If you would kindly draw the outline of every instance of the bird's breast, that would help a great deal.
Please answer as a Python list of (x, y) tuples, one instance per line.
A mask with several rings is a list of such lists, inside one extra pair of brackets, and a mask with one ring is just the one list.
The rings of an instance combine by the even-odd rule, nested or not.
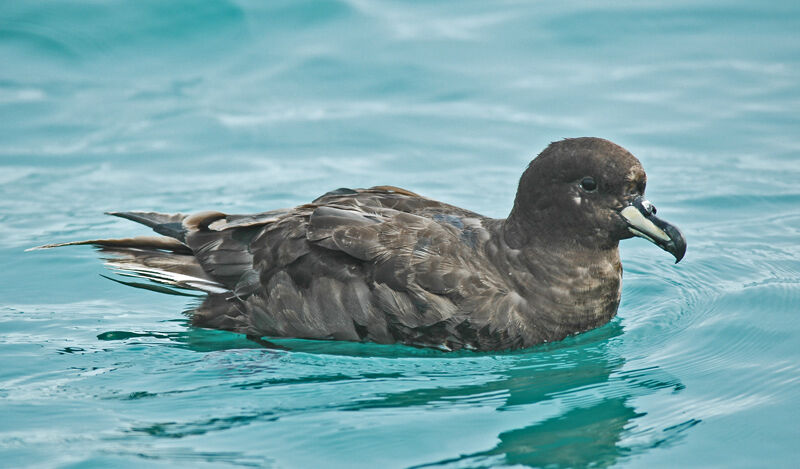
[(543, 341), (559, 340), (565, 336), (597, 327), (609, 321), (616, 313), (620, 298), (622, 269), (617, 252), (583, 253), (544, 251), (512, 253), (503, 269), (510, 294), (515, 298), (514, 304), (519, 305), (518, 318)]

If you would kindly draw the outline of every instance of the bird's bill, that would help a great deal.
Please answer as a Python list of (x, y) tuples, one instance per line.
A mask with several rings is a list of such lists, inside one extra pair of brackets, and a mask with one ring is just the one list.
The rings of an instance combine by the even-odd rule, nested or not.
[(628, 230), (634, 235), (648, 240), (674, 256), (677, 264), (683, 258), (686, 250), (686, 240), (678, 228), (671, 224), (666, 222), (655, 216), (656, 211), (654, 206), (649, 201), (642, 197), (637, 197), (631, 204), (623, 208), (620, 212), (621, 216), (625, 219), (628, 225)]

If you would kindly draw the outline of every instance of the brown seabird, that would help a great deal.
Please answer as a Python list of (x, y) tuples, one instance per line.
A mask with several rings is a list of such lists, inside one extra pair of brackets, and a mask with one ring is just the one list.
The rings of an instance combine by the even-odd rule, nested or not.
[(42, 248), (89, 243), (112, 255), (108, 264), (123, 274), (141, 277), (172, 288), (198, 290), (208, 295), (191, 314), (193, 326), (226, 330), (256, 338), (283, 337), (396, 343), (445, 349), (500, 350), (522, 348), (553, 341), (603, 325), (615, 315), (620, 301), (622, 270), (617, 246), (620, 240), (639, 235), (674, 255), (679, 262), (686, 250), (685, 239), (678, 229), (656, 217), (655, 207), (644, 198), (646, 175), (638, 159), (620, 146), (599, 138), (572, 138), (550, 144), (522, 174), (512, 211), (507, 219), (493, 219), (392, 186), (334, 190), (305, 205), (251, 215), (230, 215), (218, 212), (203, 212), (190, 215), (143, 212), (116, 212), (110, 214), (141, 223), (163, 236), (92, 240), (48, 245)]

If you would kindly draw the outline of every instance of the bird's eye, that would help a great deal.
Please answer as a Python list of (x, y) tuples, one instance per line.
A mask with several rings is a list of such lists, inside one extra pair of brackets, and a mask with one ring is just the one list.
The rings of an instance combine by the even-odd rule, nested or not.
[(588, 192), (592, 192), (596, 190), (597, 188), (597, 184), (594, 178), (590, 177), (586, 177), (582, 179), (580, 184), (582, 188), (583, 189)]

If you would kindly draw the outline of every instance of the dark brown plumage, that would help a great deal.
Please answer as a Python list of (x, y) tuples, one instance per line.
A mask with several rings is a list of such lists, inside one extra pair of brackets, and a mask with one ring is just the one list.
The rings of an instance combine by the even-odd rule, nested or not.
[(112, 213), (151, 227), (163, 236), (57, 244), (94, 244), (113, 256), (109, 263), (118, 270), (170, 286), (207, 292), (208, 296), (192, 315), (195, 326), (233, 331), (257, 337), (289, 337), (396, 343), (452, 349), (494, 350), (520, 348), (555, 340), (599, 326), (613, 318), (619, 305), (622, 273), (617, 242), (635, 235), (645, 237), (681, 259), (686, 245), (679, 230), (655, 217), (655, 209), (644, 199), (645, 173), (637, 159), (621, 147), (600, 138), (578, 138), (553, 143), (533, 160), (522, 176), (513, 209), (507, 219), (492, 219), (391, 186), (334, 190), (303, 206), (253, 215), (228, 215), (214, 211), (190, 215), (129, 212)]

